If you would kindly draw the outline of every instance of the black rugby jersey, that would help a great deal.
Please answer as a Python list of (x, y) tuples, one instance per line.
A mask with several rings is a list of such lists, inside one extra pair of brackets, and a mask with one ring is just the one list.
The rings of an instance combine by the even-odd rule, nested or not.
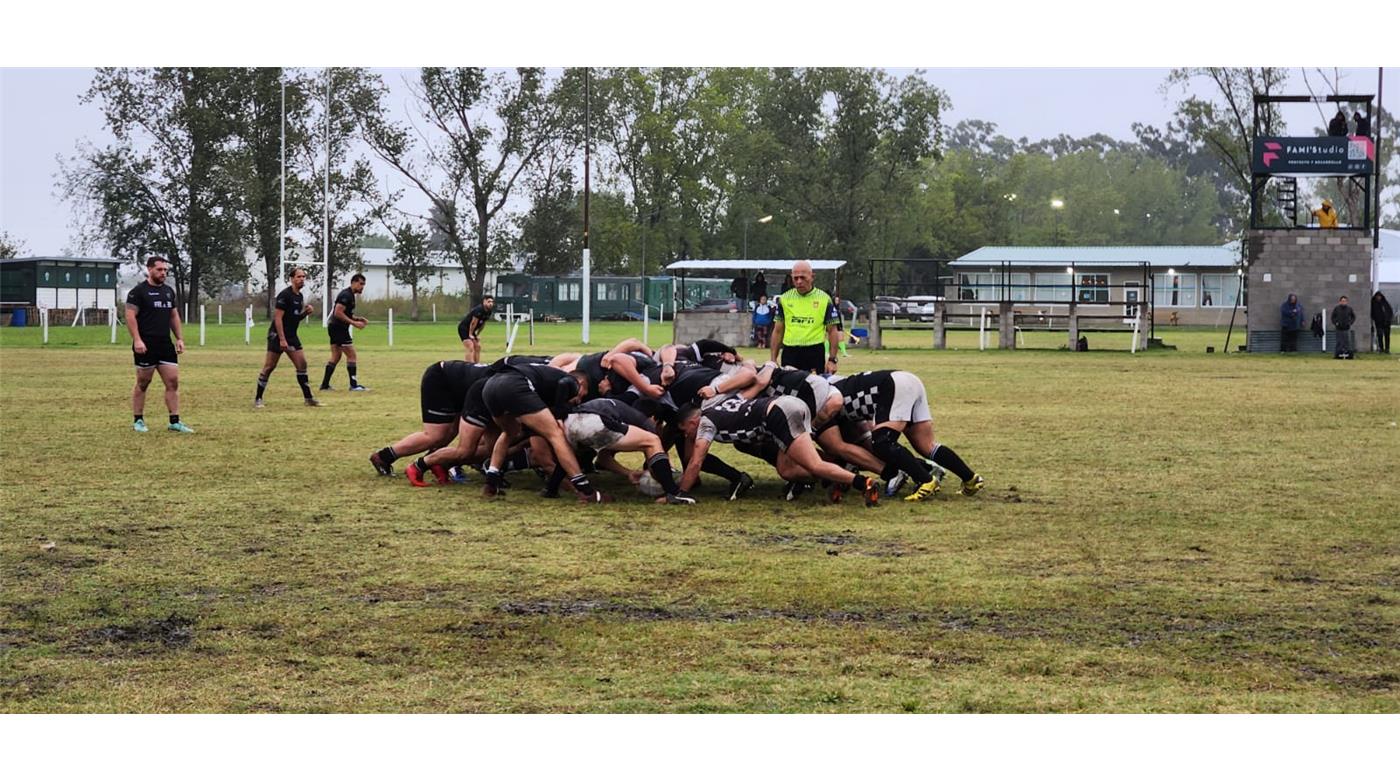
[[(305, 302), (303, 294), (289, 286), (280, 291), (276, 298), (275, 309), (283, 311), (283, 327), (286, 339), (290, 341), (295, 339), (299, 324), (304, 317)], [(274, 320), (269, 326), (269, 336), (277, 337), (276, 324)]]
[(697, 440), (717, 441), (726, 443), (745, 442), (757, 442), (770, 437), (765, 422), (771, 398), (759, 398), (750, 400), (734, 397), (725, 399), (702, 412), (697, 434)]
[(173, 289), (165, 285), (155, 286), (144, 280), (130, 290), (126, 300), (127, 305), (136, 308), (137, 331), (143, 341), (168, 340), (171, 332), (172, 313), (176, 307), (176, 295)]
[[(343, 311), (346, 317), (353, 319), (355, 314), (353, 314), (356, 303), (356, 296), (351, 288), (346, 288), (338, 293), (334, 301), (333, 306), (337, 304), (343, 306)], [(346, 323), (335, 320), (332, 324), (343, 327), (349, 327)]]

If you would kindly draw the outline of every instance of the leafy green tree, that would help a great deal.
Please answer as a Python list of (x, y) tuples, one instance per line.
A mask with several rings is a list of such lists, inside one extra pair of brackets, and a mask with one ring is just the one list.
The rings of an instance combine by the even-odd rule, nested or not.
[(391, 227), (394, 252), (390, 266), (390, 273), (394, 280), (409, 287), (411, 294), (411, 318), (416, 322), (419, 318), (419, 294), (424, 282), (435, 271), (429, 260), (429, 235), (426, 229), (415, 225), (412, 221), (407, 221)]
[(202, 291), (245, 279), (248, 271), (242, 253), (237, 178), (230, 146), (237, 100), (233, 77), (223, 68), (100, 68), (82, 100), (98, 102), (117, 144), (101, 149), (85, 147), (62, 167), (60, 178), (64, 195), (95, 217), (82, 241), (101, 245), (112, 254), (126, 257), (158, 252), (171, 259), (177, 295), (196, 305)]
[[(372, 225), (386, 216), (396, 195), (380, 190), (368, 161), (353, 154), (363, 102), (376, 99), (375, 83), (365, 69), (331, 68), (301, 79), (300, 91), (304, 92), (307, 109), (304, 128), (288, 157), (299, 183), (298, 189), (307, 194), (300, 201), (295, 221), (312, 249), (311, 254), (320, 257), (328, 246), (329, 278), (325, 283), (333, 288), (344, 275), (359, 264), (361, 241)], [(329, 195), (329, 218), (327, 226), (327, 195)]]
[(430, 201), (432, 226), (445, 239), (446, 251), (462, 265), (473, 298), (479, 298), (487, 269), (506, 265), (512, 243), (508, 206), (526, 169), (558, 138), (558, 130), (567, 116), (541, 68), (521, 68), (508, 72), (488, 72), (481, 68), (423, 68), (413, 93), (425, 130), (421, 133), (391, 119), (380, 101), (370, 98), (384, 89), (370, 78), (358, 98), (352, 101), (369, 147)]
[(0, 259), (11, 258), (17, 257), (20, 253), (25, 251), (25, 246), (24, 242), (13, 236), (7, 231), (0, 231)]
[[(1194, 147), (1206, 150), (1221, 167), (1220, 174), (1214, 177), (1225, 203), (1231, 207), (1226, 232), (1230, 235), (1240, 235), (1248, 223), (1254, 107), (1253, 96), (1275, 94), (1287, 83), (1287, 70), (1278, 68), (1206, 68), (1175, 68), (1168, 77), (1166, 87), (1184, 89), (1187, 93), (1178, 104), (1171, 128)], [(1283, 119), (1271, 106), (1261, 106), (1261, 133), (1268, 135), (1282, 134)], [(1211, 87), (1211, 93), (1203, 96), (1195, 93), (1195, 84), (1202, 80)]]

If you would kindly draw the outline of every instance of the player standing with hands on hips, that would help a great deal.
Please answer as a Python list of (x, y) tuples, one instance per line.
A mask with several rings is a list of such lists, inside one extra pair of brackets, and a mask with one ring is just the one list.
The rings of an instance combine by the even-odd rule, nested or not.
[[(133, 430), (143, 433), (149, 431), (143, 417), (146, 392), (155, 373), (159, 373), (165, 389), (165, 400), (169, 413), (168, 430), (181, 433), (194, 433), (193, 429), (180, 421), (178, 386), (179, 382), (178, 357), (184, 350), (182, 324), (178, 311), (175, 292), (164, 284), (170, 265), (164, 257), (152, 256), (146, 260), (147, 281), (137, 284), (128, 294), (126, 304), (126, 324), (132, 338), (136, 380), (132, 395)], [(170, 339), (172, 329), (176, 338), (172, 346)]]
[(300, 321), (314, 311), (313, 306), (304, 303), (302, 291), (307, 275), (306, 269), (293, 267), (291, 274), (291, 284), (278, 294), (267, 340), (267, 351), (263, 367), (258, 378), (254, 408), (264, 408), (263, 396), (270, 375), (277, 365), (283, 352), (288, 354), (296, 369), (298, 381), (307, 406), (321, 406), (320, 402), (313, 397), (309, 381), (305, 356), (297, 331)]
[[(770, 345), (771, 359), (780, 365), (819, 373), (836, 373), (840, 335), (838, 327), (839, 316), (830, 296), (823, 291), (814, 287), (814, 275), (811, 263), (802, 259), (794, 264), (791, 274), (794, 286), (780, 295), (777, 299)], [(826, 361), (822, 360), (824, 347), (827, 355)]]
[(480, 335), (494, 308), (494, 297), (486, 294), (479, 305), (471, 309), (465, 318), (459, 322), (458, 331), (465, 350), (465, 361), (471, 363), (479, 362), (480, 356)]
[(330, 359), (326, 365), (323, 381), (319, 388), (323, 391), (331, 390), (330, 381), (343, 353), (346, 358), (351, 391), (365, 391), (369, 389), (357, 381), (357, 358), (350, 327), (362, 329), (368, 325), (367, 318), (353, 316), (357, 295), (363, 292), (367, 278), (359, 272), (351, 277), (350, 286), (338, 293), (327, 329), (330, 345)]

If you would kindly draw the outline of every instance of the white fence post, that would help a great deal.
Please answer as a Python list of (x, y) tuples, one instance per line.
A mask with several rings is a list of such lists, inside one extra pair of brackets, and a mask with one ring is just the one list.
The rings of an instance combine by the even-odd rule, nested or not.
[(46, 345), (49, 341), (49, 322), (48, 309), (44, 308), (40, 310), (40, 317), (42, 328), (42, 343)]
[(206, 306), (202, 304), (200, 308), (200, 333), (199, 342), (200, 346), (205, 346), (205, 340), (206, 312)]
[(388, 346), (393, 347), (393, 308), (388, 308), (388, 326), (387, 330), (388, 336)]
[(1327, 332), (1328, 312), (1324, 305), (1321, 312), (1322, 314), (1322, 327), (1323, 331), (1322, 342), (1322, 351), (1323, 353), (1327, 352)]
[(117, 343), (117, 308), (113, 308), (108, 311), (110, 311), (109, 318), (111, 330), (110, 343), (115, 344)]
[(1136, 311), (1133, 323), (1132, 340), (1131, 351), (1134, 355), (1138, 348), (1141, 318), (1141, 306), (1139, 306)]
[(435, 324), (437, 321), (436, 308), (436, 304), (434, 303), (430, 306), (432, 306), (432, 320)]
[(535, 342), (533, 307), (529, 311), (529, 322), (528, 333), (529, 343), (532, 347)]
[(507, 354), (509, 354), (509, 349), (512, 339), (510, 328), (512, 322), (514, 322), (513, 302), (507, 303), (506, 320), (506, 340)]
[(649, 306), (645, 304), (643, 306), (643, 337), (642, 341), (649, 346)]
[(222, 324), (222, 305), (221, 303), (217, 305), (217, 324), (221, 326)]
[(665, 306), (664, 301), (659, 304), (659, 316), (658, 320), (660, 324), (665, 322), (665, 318), (664, 314), (665, 310)]
[(979, 350), (986, 351), (987, 309), (983, 306), (980, 311), (979, 328)]
[(249, 305), (245, 311), (245, 344), (251, 344), (251, 331), (253, 324), (252, 305)]

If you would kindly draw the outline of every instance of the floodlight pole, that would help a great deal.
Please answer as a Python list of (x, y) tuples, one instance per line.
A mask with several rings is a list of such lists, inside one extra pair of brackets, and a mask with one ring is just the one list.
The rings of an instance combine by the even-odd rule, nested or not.
[(280, 187), (279, 210), (279, 254), (278, 279), (268, 280), (269, 286), (269, 293), (275, 295), (276, 288), (285, 274), (285, 239), (286, 227), (285, 204), (286, 148), (285, 68), (279, 68), (280, 101), (280, 166), (279, 183)]
[(323, 265), (324, 269), (323, 292), (323, 326), (328, 326), (330, 319), (330, 288), (332, 283), (329, 259), (330, 200), (331, 137), (330, 132), (331, 96), (331, 70), (327, 67), (326, 72), (327, 85), (324, 129), (325, 127), (325, 158), (323, 239)]
[(589, 235), (591, 127), (590, 104), (591, 76), (591, 68), (584, 68), (585, 109), (584, 116), (585, 123), (584, 194), (583, 221), (582, 275), (582, 343), (587, 346), (590, 342), (591, 290), (590, 283), (591, 277)]

